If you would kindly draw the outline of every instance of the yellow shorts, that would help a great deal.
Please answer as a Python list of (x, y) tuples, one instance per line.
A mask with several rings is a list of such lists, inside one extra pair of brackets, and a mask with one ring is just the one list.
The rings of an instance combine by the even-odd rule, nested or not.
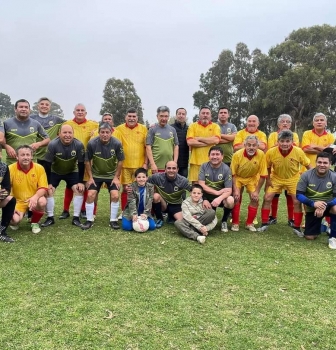
[(287, 179), (283, 179), (275, 178), (271, 175), (271, 180), (273, 187), (269, 187), (266, 189), (266, 193), (282, 193), (283, 190), (287, 190), (287, 193), (291, 195), (295, 195), (296, 194), (296, 190), (297, 184), (299, 180), (299, 176), (296, 176), (292, 178)]
[(199, 174), (201, 165), (191, 164), (190, 163), (189, 175), (188, 177), (189, 181), (198, 181), (199, 177)]
[(88, 181), (89, 180), (89, 176), (87, 172), (86, 167), (85, 169), (83, 179), (83, 181)]
[(28, 207), (28, 202), (21, 201), (17, 201), (16, 203), (15, 210), (20, 212), (25, 213), (27, 212), (29, 205)]
[(121, 184), (124, 185), (129, 184), (133, 182), (134, 182), (135, 178), (134, 174), (137, 169), (138, 168), (122, 168), (121, 175)]
[(241, 188), (245, 187), (248, 193), (250, 193), (254, 192), (258, 183), (259, 179), (259, 175), (255, 176), (246, 178), (242, 178), (238, 176), (235, 176), (235, 181), (237, 188), (241, 189)]

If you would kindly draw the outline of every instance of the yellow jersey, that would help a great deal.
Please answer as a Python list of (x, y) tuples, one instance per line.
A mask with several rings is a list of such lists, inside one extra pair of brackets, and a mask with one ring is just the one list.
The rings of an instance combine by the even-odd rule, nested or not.
[[(278, 135), (280, 131), (276, 131), (271, 133), (268, 138), (267, 148), (269, 149), (273, 147), (277, 146), (278, 139)], [(299, 142), (299, 138), (297, 133), (293, 132), (293, 145), (298, 147), (300, 146)]]
[(76, 138), (83, 143), (86, 149), (87, 145), (94, 133), (98, 128), (98, 122), (93, 121), (85, 119), (82, 123), (77, 123), (74, 119), (72, 120), (67, 121), (63, 124), (67, 125), (71, 125), (74, 131), (74, 137)]
[(267, 138), (265, 133), (257, 129), (254, 133), (247, 131), (247, 129), (243, 129), (243, 130), (238, 131), (236, 135), (233, 143), (233, 147), (243, 145), (245, 140), (247, 136), (253, 135), (257, 137), (259, 141), (265, 144), (266, 147), (267, 145)]

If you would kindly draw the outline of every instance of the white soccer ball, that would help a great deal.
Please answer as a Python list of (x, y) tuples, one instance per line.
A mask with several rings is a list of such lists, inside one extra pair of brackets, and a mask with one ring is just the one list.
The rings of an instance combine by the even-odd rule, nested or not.
[(133, 229), (137, 232), (146, 232), (149, 228), (149, 223), (148, 219), (143, 219), (139, 216), (137, 220), (133, 222)]

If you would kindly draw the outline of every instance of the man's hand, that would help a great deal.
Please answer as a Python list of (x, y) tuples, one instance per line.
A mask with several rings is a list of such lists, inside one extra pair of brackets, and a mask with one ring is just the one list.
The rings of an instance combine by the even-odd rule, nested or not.
[(222, 202), (222, 200), (218, 198), (216, 198), (211, 202), (211, 206), (214, 207), (218, 207)]
[(5, 146), (6, 152), (9, 158), (16, 158), (16, 153), (14, 149), (15, 148), (10, 147), (12, 146), (7, 145)]
[(79, 184), (75, 185), (76, 188), (79, 193), (80, 193), (84, 192), (85, 188), (85, 185), (82, 183), (77, 183)]
[(270, 178), (271, 177), (267, 177), (265, 187), (265, 191), (266, 193), (266, 189), (269, 187), (272, 187), (273, 188), (272, 182)]
[(93, 184), (96, 188), (97, 186), (93, 178), (90, 178), (88, 181), (87, 180), (85, 185), (87, 189)]
[(48, 193), (51, 197), (54, 193), (55, 191), (55, 189), (50, 183), (48, 186)]
[(323, 201), (315, 201), (314, 204), (314, 208), (317, 209), (325, 211), (324, 210), (326, 209), (327, 205), (327, 203)]
[(237, 203), (239, 202), (241, 193), (240, 194), (240, 189), (234, 189), (233, 192), (233, 196), (236, 203)]
[(209, 201), (207, 200), (203, 200), (203, 208), (206, 209), (212, 209), (212, 207)]
[(35, 195), (31, 197), (25, 202), (28, 202), (28, 207), (30, 211), (32, 211), (36, 208), (38, 200), (37, 196)]
[(208, 232), (206, 226), (203, 226), (200, 228), (200, 232), (205, 236), (209, 235), (208, 234)]
[(251, 193), (251, 200), (255, 202), (258, 202), (259, 200), (259, 192), (257, 191), (255, 191)]
[(155, 163), (153, 164), (151, 164), (151, 168), (152, 174), (154, 174), (158, 172), (158, 169)]
[(121, 183), (120, 185), (120, 180), (119, 178), (115, 176), (113, 179), (112, 183), (111, 182), (111, 186), (113, 184), (115, 184), (115, 185), (119, 191), (120, 187)]
[(40, 142), (34, 142), (36, 143), (32, 143), (30, 146), (35, 152), (39, 147), (40, 149)]
[(324, 211), (325, 210), (319, 209), (315, 209), (314, 215), (319, 218), (323, 217)]

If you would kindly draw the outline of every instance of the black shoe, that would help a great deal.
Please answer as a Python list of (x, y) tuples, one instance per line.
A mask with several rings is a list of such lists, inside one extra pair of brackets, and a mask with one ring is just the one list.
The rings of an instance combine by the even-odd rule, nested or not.
[(0, 241), (7, 243), (12, 243), (14, 242), (14, 238), (13, 240), (12, 238), (8, 236), (6, 232), (2, 232), (0, 235)]
[(86, 210), (81, 210), (80, 214), (80, 218), (87, 219)]
[(66, 219), (70, 217), (70, 215), (68, 211), (64, 210), (60, 216), (59, 215), (59, 219)]
[(93, 225), (94, 223), (91, 221), (86, 221), (85, 223), (81, 225), (82, 230), (86, 230), (90, 229)]
[(277, 218), (273, 218), (275, 217), (270, 216), (268, 221), (268, 225), (277, 224)]
[(115, 229), (119, 229), (120, 227), (118, 223), (118, 221), (110, 221), (110, 224), (111, 228)]
[(47, 227), (52, 225), (55, 224), (54, 217), (47, 217), (45, 221), (45, 222), (40, 225), (42, 227)]
[(293, 227), (294, 227), (294, 220), (292, 219), (290, 220), (288, 220), (288, 226)]
[(79, 219), (79, 217), (73, 217), (72, 221), (72, 225), (74, 225), (78, 227), (81, 227), (82, 225)]

